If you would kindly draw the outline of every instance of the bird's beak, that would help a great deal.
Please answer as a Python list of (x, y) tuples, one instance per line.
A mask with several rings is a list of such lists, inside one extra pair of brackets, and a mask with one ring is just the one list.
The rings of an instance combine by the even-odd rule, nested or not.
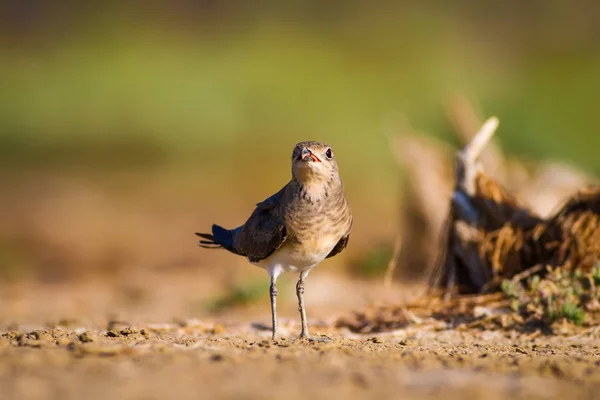
[(321, 162), (321, 160), (313, 153), (308, 149), (306, 148), (304, 148), (299, 158), (303, 161), (308, 161)]

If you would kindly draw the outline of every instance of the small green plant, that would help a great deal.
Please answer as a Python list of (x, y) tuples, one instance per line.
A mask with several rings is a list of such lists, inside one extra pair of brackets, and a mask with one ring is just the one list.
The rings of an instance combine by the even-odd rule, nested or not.
[(523, 292), (523, 288), (522, 285), (518, 282), (506, 279), (501, 284), (501, 289), (503, 292), (507, 297), (516, 299), (520, 298)]
[(584, 310), (575, 304), (571, 302), (565, 302), (562, 307), (562, 316), (571, 322), (577, 325), (581, 325), (584, 322), (585, 314)]
[(519, 300), (513, 299), (510, 304), (511, 309), (515, 312), (519, 312), (521, 308), (521, 303)]
[(600, 265), (597, 264), (593, 269), (584, 270), (580, 269), (570, 270), (563, 268), (549, 268), (543, 276), (535, 275), (531, 277), (523, 284), (510, 280), (503, 281), (501, 287), (502, 291), (511, 301), (511, 309), (522, 314), (523, 317), (536, 319), (544, 322), (549, 325), (564, 319), (576, 325), (581, 325), (585, 322), (587, 305), (592, 301), (598, 302), (598, 296), (596, 282), (600, 280)]
[(598, 261), (592, 270), (592, 274), (591, 275), (594, 285), (598, 286), (599, 284), (600, 286), (600, 261)]

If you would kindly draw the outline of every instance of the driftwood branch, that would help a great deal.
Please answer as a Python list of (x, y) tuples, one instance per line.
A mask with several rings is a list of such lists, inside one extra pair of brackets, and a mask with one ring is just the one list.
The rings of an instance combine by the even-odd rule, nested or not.
[(457, 187), (458, 191), (468, 194), (470, 196), (475, 196), (475, 178), (480, 169), (478, 162), (479, 157), (497, 129), (499, 122), (496, 117), (491, 117), (485, 122), (469, 144), (467, 144), (458, 154), (456, 160), (456, 171)]
[(456, 186), (452, 196), (450, 215), (451, 223), (447, 226), (448, 232), (448, 248), (445, 254), (447, 256), (444, 264), (446, 293), (447, 297), (452, 293), (458, 279), (458, 264), (465, 266), (470, 279), (477, 286), (484, 286), (490, 277), (480, 263), (476, 238), (477, 234), (477, 223), (480, 218), (480, 211), (477, 204), (472, 200), (476, 198), (476, 179), (481, 170), (478, 159), (486, 145), (490, 141), (498, 126), (499, 120), (495, 117), (490, 117), (482, 126), (472, 140), (456, 155)]

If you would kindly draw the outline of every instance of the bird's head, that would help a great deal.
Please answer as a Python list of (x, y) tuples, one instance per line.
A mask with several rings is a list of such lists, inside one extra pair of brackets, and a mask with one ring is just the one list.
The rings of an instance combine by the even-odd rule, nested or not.
[(294, 177), (303, 184), (315, 184), (324, 183), (338, 179), (338, 167), (331, 147), (324, 143), (312, 141), (307, 141), (296, 144), (292, 156), (292, 173)]

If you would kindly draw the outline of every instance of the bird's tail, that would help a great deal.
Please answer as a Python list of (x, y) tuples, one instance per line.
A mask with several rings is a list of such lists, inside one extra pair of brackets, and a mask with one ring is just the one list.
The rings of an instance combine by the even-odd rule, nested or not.
[(214, 224), (212, 226), (212, 234), (204, 233), (200, 233), (196, 232), (196, 235), (204, 239), (199, 242), (201, 247), (210, 248), (223, 248), (238, 255), (233, 246), (233, 235), (234, 231), (226, 229), (218, 225)]

